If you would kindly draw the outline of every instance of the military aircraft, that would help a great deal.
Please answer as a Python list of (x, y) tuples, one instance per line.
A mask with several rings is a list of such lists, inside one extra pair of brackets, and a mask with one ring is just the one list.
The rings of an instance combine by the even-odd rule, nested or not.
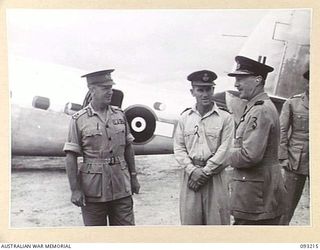
[[(310, 44), (310, 10), (303, 9), (295, 10), (271, 11), (264, 18), (248, 38), (239, 54), (273, 66), (275, 70), (268, 77), (266, 84), (266, 89), (280, 112), (282, 104), (287, 97), (298, 93), (303, 92), (303, 80), (302, 76), (309, 64)], [(134, 84), (131, 88), (120, 83), (113, 97), (113, 104), (123, 108), (132, 132), (135, 138), (134, 147), (136, 154), (167, 154), (173, 152), (173, 136), (179, 113), (194, 102), (191, 96), (177, 92), (162, 90), (144, 91), (130, 99), (129, 97), (132, 92), (132, 88), (144, 90), (145, 86)], [(12, 104), (11, 111), (11, 143), (12, 155), (47, 156), (64, 156), (62, 149), (67, 136), (69, 121), (73, 113), (82, 108), (90, 96), (86, 95), (85, 84), (83, 84), (82, 97), (75, 102), (67, 102), (62, 111), (50, 109), (50, 99), (42, 96), (34, 96), (32, 107), (24, 107)], [(232, 80), (225, 77), (220, 77), (220, 81), (225, 81), (223, 89), (215, 88), (215, 100), (218, 105), (229, 109), (234, 115), (236, 121), (244, 108), (245, 102), (237, 97), (238, 93), (232, 87)], [(64, 67), (60, 67), (59, 72), (71, 72), (77, 78), (86, 72)], [(66, 91), (69, 95), (73, 95), (72, 91)], [(152, 95), (158, 93), (158, 98)], [(14, 81), (13, 75), (10, 80)]]

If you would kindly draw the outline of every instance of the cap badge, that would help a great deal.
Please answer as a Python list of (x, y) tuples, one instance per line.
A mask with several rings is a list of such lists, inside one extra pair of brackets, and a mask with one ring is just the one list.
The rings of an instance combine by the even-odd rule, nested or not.
[(207, 73), (205, 73), (202, 78), (203, 81), (206, 82), (209, 80), (209, 77)]
[(237, 63), (236, 70), (239, 70), (241, 66), (240, 63)]

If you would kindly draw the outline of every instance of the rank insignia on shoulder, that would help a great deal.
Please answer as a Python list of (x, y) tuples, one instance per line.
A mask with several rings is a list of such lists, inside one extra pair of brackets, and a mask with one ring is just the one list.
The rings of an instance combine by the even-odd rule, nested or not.
[(180, 113), (181, 116), (184, 112), (185, 112), (189, 110), (191, 110), (190, 106), (189, 108), (187, 108)]
[(260, 105), (264, 104), (264, 101), (262, 100), (260, 100), (254, 103), (256, 104), (253, 105), (257, 106), (255, 105)]
[(299, 98), (303, 96), (300, 94), (298, 94), (291, 97), (292, 98)]
[(78, 119), (79, 115), (80, 114), (76, 113), (72, 115), (72, 119), (76, 119), (74, 120)]
[(231, 111), (225, 107), (219, 107), (219, 109), (227, 112), (231, 114)]
[(117, 106), (111, 106), (112, 109), (116, 111), (119, 111), (123, 113), (124, 111), (120, 108)]
[(86, 109), (83, 109), (79, 111), (72, 115), (72, 119), (73, 119), (77, 120), (79, 117), (88, 112), (89, 111), (85, 108)]

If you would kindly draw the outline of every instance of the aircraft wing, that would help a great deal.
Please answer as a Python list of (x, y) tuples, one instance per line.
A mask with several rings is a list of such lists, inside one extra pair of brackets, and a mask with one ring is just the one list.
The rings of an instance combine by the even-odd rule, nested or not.
[[(66, 156), (62, 149), (67, 137), (69, 124), (72, 114), (83, 107), (73, 103), (66, 105), (65, 112), (60, 112), (51, 110), (47, 110), (51, 101), (47, 98), (37, 96), (34, 100), (32, 108), (17, 106), (19, 105), (12, 105), (11, 110), (11, 137), (12, 155), (45, 156)], [(128, 106), (124, 111), (132, 133), (135, 139), (134, 143), (135, 154), (162, 154), (173, 153), (173, 136), (177, 119), (169, 119), (158, 116), (152, 108), (146, 105), (138, 104)], [(123, 96), (122, 90), (114, 90), (114, 95), (112, 99), (113, 105), (121, 107)], [(88, 93), (83, 104), (87, 104), (90, 97)], [(69, 107), (78, 107), (75, 111)]]
[[(72, 110), (65, 110), (65, 112), (60, 112), (38, 108), (29, 108), (12, 105), (11, 112), (11, 117), (12, 131), (11, 135), (12, 155), (47, 156), (64, 156), (65, 154), (62, 150), (68, 134), (68, 126), (71, 118)], [(164, 118), (156, 114), (152, 108), (141, 104), (135, 104), (128, 107), (124, 110), (131, 132), (135, 139), (133, 143), (136, 155), (155, 154), (168, 154), (173, 153), (173, 138), (178, 118), (178, 114), (172, 119)], [(219, 107), (225, 108), (232, 112), (236, 122), (238, 122), (246, 104), (244, 100), (240, 99), (238, 91), (225, 91), (214, 94), (214, 99)], [(114, 95), (122, 99), (113, 98), (114, 104), (121, 106), (123, 95), (122, 91), (116, 90)], [(271, 98), (275, 104), (279, 112), (285, 99), (273, 96)], [(44, 98), (40, 99), (42, 104), (33, 103), (37, 107), (47, 107), (47, 105), (43, 102)]]

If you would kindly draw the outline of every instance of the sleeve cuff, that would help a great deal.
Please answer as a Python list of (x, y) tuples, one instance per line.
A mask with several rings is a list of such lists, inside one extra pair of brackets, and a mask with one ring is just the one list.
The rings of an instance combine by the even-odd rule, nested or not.
[(74, 152), (78, 154), (78, 155), (82, 155), (82, 152), (80, 146), (77, 144), (69, 142), (66, 142), (64, 146), (63, 151), (66, 153), (68, 151)]
[(189, 177), (192, 173), (196, 168), (193, 164), (192, 164), (188, 164), (185, 169), (185, 170)]
[(127, 135), (126, 138), (126, 144), (129, 144), (133, 142), (135, 138), (134, 138), (132, 134), (131, 133)]
[(217, 174), (222, 171), (225, 167), (221, 165), (213, 164), (212, 167), (211, 167), (207, 165), (203, 168), (203, 172), (207, 175)]

